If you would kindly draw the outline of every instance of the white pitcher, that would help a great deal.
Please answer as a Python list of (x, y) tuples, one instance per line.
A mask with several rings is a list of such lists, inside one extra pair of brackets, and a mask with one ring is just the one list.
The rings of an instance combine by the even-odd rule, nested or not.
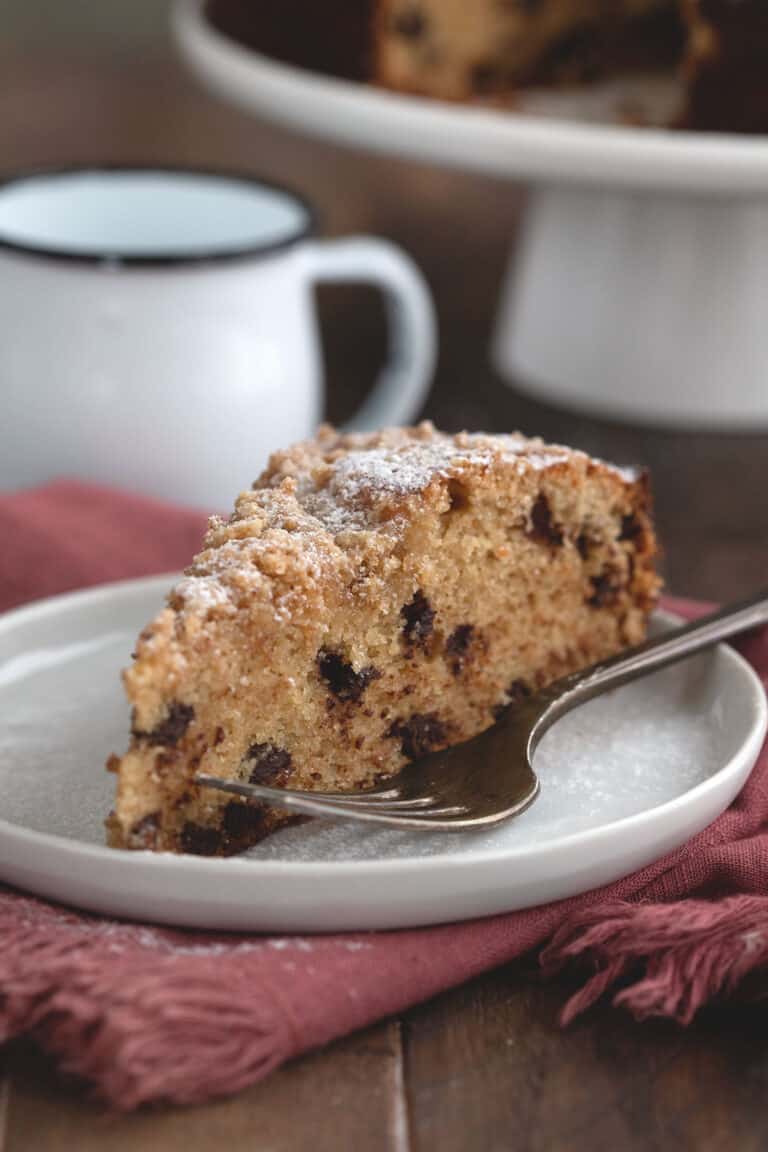
[(314, 238), (314, 213), (298, 195), (249, 177), (189, 170), (117, 169), (47, 171), (13, 178), (0, 185), (0, 487), (18, 487), (65, 475), (108, 483), (212, 509), (227, 509), (238, 490), (251, 485), (271, 450), (310, 434), (322, 416), (323, 389), (312, 285), (320, 281), (372, 282), (381, 288), (389, 305), (391, 360), (350, 426), (361, 429), (411, 420), (421, 407), (431, 379), (436, 344), (433, 308), (424, 280), (408, 256), (388, 242), (367, 236), (328, 240)]

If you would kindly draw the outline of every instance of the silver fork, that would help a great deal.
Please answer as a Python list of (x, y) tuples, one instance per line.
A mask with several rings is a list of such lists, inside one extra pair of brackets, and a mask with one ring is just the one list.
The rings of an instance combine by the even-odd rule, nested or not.
[(455, 831), (494, 825), (526, 810), (539, 794), (539, 784), (533, 769), (533, 756), (544, 734), (565, 714), (598, 695), (689, 656), (720, 641), (768, 621), (768, 591), (730, 606), (712, 615), (663, 634), (611, 658), (556, 681), (541, 693), (508, 707), (493, 726), (472, 739), (410, 763), (379, 787), (357, 792), (329, 792), (282, 789), (197, 774), (196, 783), (302, 814), (368, 821), (404, 828)]

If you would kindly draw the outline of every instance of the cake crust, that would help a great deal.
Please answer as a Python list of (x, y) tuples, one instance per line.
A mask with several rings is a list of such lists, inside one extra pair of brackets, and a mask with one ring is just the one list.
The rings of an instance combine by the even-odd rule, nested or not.
[(658, 586), (647, 476), (611, 467), (580, 452), (520, 436), (445, 435), (426, 424), (367, 435), (342, 435), (325, 426), (316, 438), (275, 454), (251, 491), (240, 494), (230, 520), (212, 519), (202, 550), (170, 594), (167, 605), (142, 633), (123, 682), (133, 711), (130, 748), (108, 765), (118, 774), (117, 800), (109, 822), (109, 841), (115, 846), (219, 854), (242, 850), (285, 821), (285, 815), (195, 785), (195, 772), (301, 788), (361, 788), (397, 771), (407, 760), (470, 737), (492, 723), (497, 710), (555, 678), (642, 639)]

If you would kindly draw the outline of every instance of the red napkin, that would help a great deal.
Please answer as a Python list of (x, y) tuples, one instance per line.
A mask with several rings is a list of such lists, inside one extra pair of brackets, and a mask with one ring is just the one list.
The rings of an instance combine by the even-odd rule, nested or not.
[[(531, 950), (540, 949), (545, 972), (573, 959), (588, 962), (588, 981), (564, 1009), (566, 1021), (608, 991), (637, 1017), (664, 1014), (686, 1024), (707, 999), (732, 992), (746, 974), (768, 962), (768, 789), (768, 755), (764, 749), (749, 782), (729, 810), (689, 843), (656, 863), (604, 889), (544, 907), (468, 923), (396, 932), (299, 937), (214, 935), (119, 923), (74, 912), (7, 890), (0, 892), (0, 1039), (29, 1034), (56, 1058), (61, 1070), (89, 1080), (99, 1095), (121, 1110), (160, 1100), (190, 1103), (233, 1092), (261, 1078), (286, 1059), (416, 1003)], [(180, 567), (189, 559), (203, 533), (203, 515), (111, 491), (62, 482), (33, 492), (0, 495), (0, 537), (6, 543), (0, 551), (0, 610), (26, 599), (98, 581)], [(768, 632), (744, 640), (740, 648), (765, 678), (768, 668)], [(692, 617), (704, 607), (670, 600), (667, 605)]]

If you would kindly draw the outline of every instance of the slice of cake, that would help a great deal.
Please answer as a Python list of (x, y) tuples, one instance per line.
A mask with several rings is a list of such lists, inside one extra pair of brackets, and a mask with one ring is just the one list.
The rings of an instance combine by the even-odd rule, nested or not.
[(206, 17), (218, 32), (240, 44), (300, 67), (438, 99), (510, 105), (528, 88), (583, 84), (628, 73), (681, 73), (684, 100), (671, 118), (670, 126), (726, 132), (768, 133), (768, 5), (765, 0), (471, 0), (333, 0), (331, 6), (286, 0), (279, 6), (257, 5), (251, 0), (206, 0)]
[(481, 0), (468, 7), (464, 0), (379, 0), (375, 14), (374, 57), (375, 79), (383, 85), (408, 92), (455, 100), (502, 95), (528, 82), (547, 69), (547, 59), (557, 69), (558, 46), (566, 46), (567, 61), (561, 60), (570, 71), (591, 69), (599, 28), (602, 0), (565, 0), (536, 4), (500, 3), (496, 0)]
[(521, 0), (476, 0), (471, 5), (461, 0), (376, 0), (373, 16), (373, 78), (382, 85), (402, 91), (450, 100), (497, 99), (529, 86), (583, 83), (608, 74), (618, 68), (669, 66), (679, 55), (681, 44), (680, 20), (675, 0), (542, 0), (532, 3)]
[(142, 631), (124, 684), (133, 710), (130, 749), (108, 765), (118, 773), (117, 802), (108, 822), (111, 845), (220, 855), (244, 849), (288, 817), (194, 784), (196, 772), (298, 788), (353, 789), (368, 786), (430, 751), (468, 738), (490, 725), (499, 710), (551, 680), (642, 639), (658, 586), (647, 478), (592, 459), (583, 453), (514, 435), (443, 434), (424, 424), (370, 435), (341, 435), (323, 428), (315, 439), (275, 454), (252, 490), (241, 494), (229, 521), (212, 519), (203, 550), (170, 594), (166, 608)]

